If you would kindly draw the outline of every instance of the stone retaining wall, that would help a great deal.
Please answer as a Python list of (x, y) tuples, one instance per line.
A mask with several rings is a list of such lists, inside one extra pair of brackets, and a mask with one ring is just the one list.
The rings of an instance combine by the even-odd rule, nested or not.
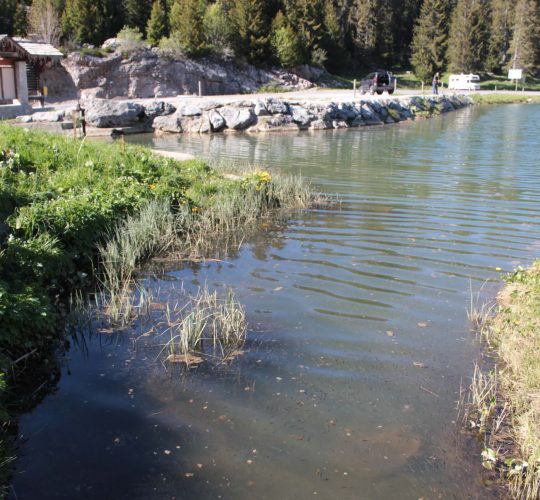
[[(83, 102), (90, 133), (102, 135), (108, 130), (112, 133), (128, 133), (154, 132), (158, 134), (237, 132), (242, 131), (250, 133), (275, 131), (335, 129), (387, 124), (445, 113), (470, 105), (472, 101), (465, 95), (446, 96), (417, 96), (378, 98), (370, 97), (343, 102), (331, 102), (317, 99), (307, 100), (290, 100), (275, 98), (255, 98), (216, 103), (208, 98), (171, 103), (157, 100), (144, 102), (91, 99)], [(39, 113), (20, 119), (26, 121), (62, 121), (58, 112)]]
[(401, 121), (414, 119), (419, 116), (430, 116), (458, 109), (469, 105), (472, 101), (467, 97), (462, 95), (446, 96), (397, 98), (379, 99), (375, 98), (336, 103), (332, 102), (326, 103), (303, 101), (291, 101), (276, 99), (263, 99), (249, 100), (227, 104), (191, 104), (179, 107), (174, 113), (155, 117), (152, 126), (156, 133), (205, 133), (238, 131), (255, 132), (281, 131), (285, 130), (328, 129), (345, 128), (394, 123)]

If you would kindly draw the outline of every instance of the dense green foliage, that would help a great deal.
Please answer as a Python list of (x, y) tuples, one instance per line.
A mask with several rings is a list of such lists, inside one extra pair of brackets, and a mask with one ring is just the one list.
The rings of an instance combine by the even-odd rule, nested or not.
[[(60, 21), (62, 42), (69, 46), (74, 42), (97, 44), (116, 35), (123, 26), (138, 29), (152, 46), (161, 46), (161, 40), (168, 38), (164, 45), (189, 55), (198, 56), (212, 53), (263, 65), (281, 64), (286, 67), (302, 64), (316, 64), (333, 72), (378, 66), (407, 67), (412, 64), (418, 76), (426, 82), (437, 71), (504, 71), (510, 67), (524, 68), (530, 77), (538, 72), (540, 57), (540, 0), (519, 0), (515, 2), (500, 0), (53, 0)], [(24, 33), (27, 28), (26, 7), (44, 0), (0, 0), (0, 32), (11, 34)]]
[(0, 365), (5, 369), (8, 362), (30, 349), (48, 343), (58, 324), (58, 306), (69, 291), (86, 283), (94, 268), (97, 245), (116, 221), (137, 210), (141, 205), (154, 198), (169, 198), (172, 207), (188, 202), (190, 185), (206, 185), (210, 170), (201, 162), (187, 162), (180, 168), (175, 161), (154, 157), (149, 151), (112, 145), (82, 143), (56, 136), (28, 132), (22, 129), (0, 126), (0, 349), (4, 356)]
[(443, 0), (425, 0), (422, 7), (414, 29), (414, 35), (412, 43), (412, 53), (411, 62), (416, 75), (423, 81), (428, 81), (439, 70), (445, 67), (445, 59), (447, 46), (448, 30), (448, 23), (450, 10), (447, 2)]
[(452, 72), (463, 73), (468, 73), (476, 71), (481, 68), (488, 52), (488, 29), (487, 18), (485, 14), (488, 10), (488, 0), (459, 0), (452, 16), (448, 46), (448, 51), (449, 67)]
[(155, 0), (152, 6), (151, 14), (147, 24), (147, 40), (152, 45), (158, 45), (161, 39), (168, 36), (169, 30), (167, 13), (162, 0)]

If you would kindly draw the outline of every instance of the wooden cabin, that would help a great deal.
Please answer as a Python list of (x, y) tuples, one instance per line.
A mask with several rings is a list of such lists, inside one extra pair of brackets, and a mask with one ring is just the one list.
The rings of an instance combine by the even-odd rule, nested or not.
[(45, 67), (58, 62), (63, 58), (63, 54), (50, 44), (37, 42), (19, 38), (13, 38), (7, 35), (0, 35), (0, 118), (8, 118), (17, 113), (18, 107), (28, 109), (31, 100), (40, 100), (43, 106), (44, 93), (39, 83), (39, 77), (41, 72)]

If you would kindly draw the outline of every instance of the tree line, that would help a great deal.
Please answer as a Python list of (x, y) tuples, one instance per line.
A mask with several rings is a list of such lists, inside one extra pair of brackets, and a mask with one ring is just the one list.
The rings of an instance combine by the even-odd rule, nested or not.
[(540, 60), (540, 0), (348, 0), (0, 0), (0, 33), (15, 34), (35, 33), (52, 42), (71, 46), (85, 44), (99, 45), (106, 39), (115, 36), (124, 26), (141, 35), (152, 45), (173, 48), (194, 57), (210, 54), (238, 58), (259, 65), (277, 64), (287, 68), (307, 63), (323, 67), (332, 72), (344, 72), (378, 66), (393, 67), (412, 67), (418, 77), (427, 81), (436, 71), (469, 72), (489, 71), (499, 72), (511, 67), (524, 69), (528, 75), (537, 73)]

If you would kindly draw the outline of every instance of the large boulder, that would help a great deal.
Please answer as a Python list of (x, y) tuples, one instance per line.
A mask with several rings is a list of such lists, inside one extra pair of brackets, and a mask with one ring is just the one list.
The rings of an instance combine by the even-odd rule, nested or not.
[(123, 127), (130, 126), (143, 122), (146, 117), (144, 107), (140, 104), (127, 101), (120, 101), (120, 102), (103, 99), (93, 99), (83, 103), (86, 110), (86, 119), (87, 123), (96, 127), (101, 128)]
[(250, 132), (260, 132), (281, 131), (292, 130), (297, 131), (299, 127), (293, 120), (291, 115), (269, 115), (265, 116), (260, 116), (258, 119), (256, 124), (251, 127), (246, 131)]
[(310, 122), (317, 118), (311, 114), (306, 108), (300, 105), (290, 105), (289, 107), (292, 118), (292, 120), (296, 123), (302, 128), (308, 126)]
[(289, 114), (289, 108), (287, 103), (277, 99), (269, 98), (271, 99), (266, 100), (266, 108), (269, 113), (274, 114)]
[(381, 119), (380, 119), (378, 115), (371, 106), (371, 105), (367, 103), (363, 103), (361, 107), (361, 116), (364, 122), (368, 125), (377, 125), (383, 123)]
[(224, 118), (227, 128), (237, 130), (243, 130), (247, 128), (256, 121), (256, 116), (251, 108), (241, 108), (233, 106), (226, 106), (220, 109), (220, 115)]
[(65, 111), (49, 111), (47, 112), (37, 112), (32, 115), (32, 121), (37, 122), (58, 122), (63, 120), (65, 115)]
[(172, 114), (177, 110), (172, 104), (162, 101), (152, 101), (143, 105), (145, 115), (147, 119), (152, 120), (159, 116), (164, 116)]
[(153, 121), (152, 126), (156, 132), (161, 133), (181, 133), (183, 132), (181, 120), (180, 116), (176, 112), (175, 114), (164, 116), (157, 116)]
[(208, 112), (208, 117), (210, 124), (212, 128), (212, 131), (217, 132), (223, 129), (226, 125), (225, 120), (217, 110), (213, 109)]

